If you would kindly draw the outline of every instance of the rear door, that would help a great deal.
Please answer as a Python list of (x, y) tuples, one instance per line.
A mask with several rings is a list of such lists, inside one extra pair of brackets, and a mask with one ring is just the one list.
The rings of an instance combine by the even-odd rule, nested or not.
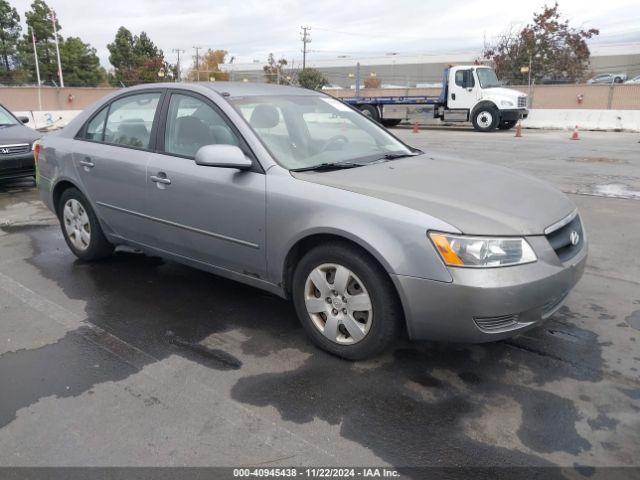
[(93, 116), (78, 135), (73, 157), (76, 168), (85, 190), (97, 211), (100, 218), (115, 234), (125, 239), (146, 244), (150, 241), (151, 223), (147, 218), (146, 184), (147, 180), (146, 169), (155, 136), (161, 102), (164, 93), (161, 89), (130, 94), (116, 99)]
[(253, 155), (235, 127), (210, 99), (190, 92), (175, 91), (166, 99), (158, 134), (158, 152), (150, 156), (147, 187), (150, 212), (155, 220), (154, 246), (189, 259), (263, 279), (266, 271), (265, 244), (266, 183), (264, 174), (254, 158), (254, 169), (250, 171), (197, 165), (194, 160), (195, 154), (200, 147), (213, 144), (229, 144), (239, 146), (248, 157)]

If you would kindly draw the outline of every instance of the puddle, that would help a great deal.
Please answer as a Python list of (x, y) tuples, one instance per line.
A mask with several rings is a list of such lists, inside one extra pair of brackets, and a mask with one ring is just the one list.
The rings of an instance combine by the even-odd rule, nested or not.
[(619, 183), (614, 183), (610, 184), (592, 185), (594, 195), (609, 197), (632, 199), (640, 199), (640, 191), (634, 190), (630, 188), (627, 185)]

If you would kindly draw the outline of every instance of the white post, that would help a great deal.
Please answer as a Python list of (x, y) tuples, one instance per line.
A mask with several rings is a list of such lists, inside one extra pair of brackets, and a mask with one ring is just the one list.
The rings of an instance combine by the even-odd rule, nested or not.
[(58, 67), (58, 72), (60, 83), (61, 88), (64, 88), (64, 83), (61, 65), (59, 46), (57, 35), (56, 18), (55, 13), (51, 9), (50, 11), (52, 19), (54, 34), (54, 38), (56, 50), (57, 59)]
[(31, 29), (32, 38), (34, 54), (35, 65), (37, 78), (38, 88), (38, 97), (39, 111), (42, 111), (41, 92), (41, 83), (38, 59), (36, 45), (35, 35), (32, 26)]

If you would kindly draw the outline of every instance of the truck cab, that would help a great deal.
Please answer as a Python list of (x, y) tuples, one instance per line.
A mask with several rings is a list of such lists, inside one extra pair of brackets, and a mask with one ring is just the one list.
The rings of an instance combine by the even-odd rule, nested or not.
[(475, 129), (479, 131), (490, 131), (496, 129), (509, 129), (516, 125), (517, 121), (528, 116), (527, 106), (528, 102), (527, 95), (517, 90), (505, 88), (501, 86), (493, 69), (489, 67), (477, 65), (452, 66), (444, 71), (443, 86), (438, 107), (434, 111), (434, 116), (444, 121), (471, 121)]

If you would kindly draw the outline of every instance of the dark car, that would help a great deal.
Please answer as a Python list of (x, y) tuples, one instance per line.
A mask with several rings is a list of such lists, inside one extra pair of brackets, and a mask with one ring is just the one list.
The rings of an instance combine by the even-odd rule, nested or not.
[(33, 176), (35, 175), (35, 169), (34, 156), (32, 150), (33, 142), (42, 136), (42, 134), (22, 124), (28, 122), (28, 117), (17, 117), (0, 104), (0, 180), (11, 179)]

